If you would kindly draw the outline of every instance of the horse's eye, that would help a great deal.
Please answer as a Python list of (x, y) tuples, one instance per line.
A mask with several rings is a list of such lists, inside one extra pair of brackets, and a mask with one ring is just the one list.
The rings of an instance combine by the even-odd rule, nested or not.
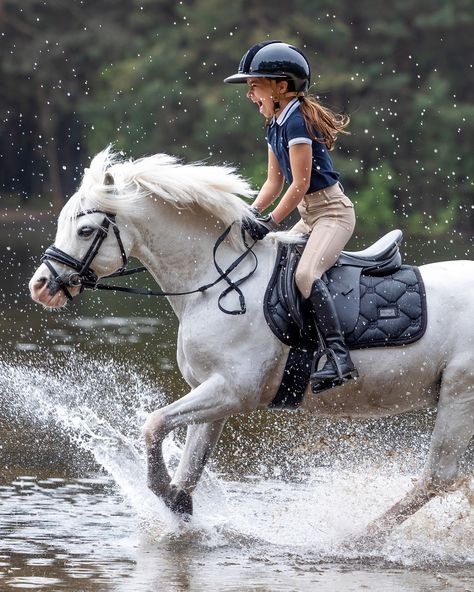
[(94, 227), (90, 226), (82, 226), (82, 227), (78, 229), (77, 233), (79, 237), (87, 238), (91, 236), (94, 232), (96, 230)]

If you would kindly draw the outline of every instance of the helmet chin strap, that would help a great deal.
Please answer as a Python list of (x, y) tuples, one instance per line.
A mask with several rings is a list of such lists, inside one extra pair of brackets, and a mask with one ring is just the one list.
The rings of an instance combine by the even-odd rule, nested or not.
[(284, 93), (277, 93), (277, 82), (275, 79), (271, 79), (272, 95), (273, 104), (274, 108), (274, 114), (281, 109), (280, 102), (281, 99), (284, 99), (297, 97), (301, 97), (305, 96), (306, 92), (301, 92), (291, 91)]

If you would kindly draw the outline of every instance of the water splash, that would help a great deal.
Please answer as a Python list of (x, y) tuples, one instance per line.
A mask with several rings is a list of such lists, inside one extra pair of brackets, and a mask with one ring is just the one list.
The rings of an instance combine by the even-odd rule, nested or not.
[[(48, 364), (46, 368), (33, 368), (22, 365), (0, 364), (0, 404), (5, 417), (15, 423), (42, 432), (46, 429), (55, 432), (57, 447), (61, 447), (65, 440), (79, 451), (89, 453), (100, 467), (112, 476), (120, 491), (144, 516), (148, 514), (161, 523), (166, 523), (168, 511), (146, 487), (145, 460), (141, 434), (141, 428), (146, 416), (151, 410), (164, 404), (165, 396), (128, 367), (108, 360), (101, 361), (84, 358), (75, 354), (74, 360), (64, 366)], [(169, 462), (181, 451), (169, 437), (164, 445), (164, 452)], [(16, 430), (17, 436), (16, 446), (21, 446), (21, 430)]]
[[(195, 495), (195, 516), (189, 524), (180, 523), (146, 487), (146, 466), (141, 431), (146, 414), (167, 402), (166, 395), (128, 366), (111, 360), (89, 359), (75, 354), (58, 366), (48, 361), (41, 367), (0, 363), (0, 404), (5, 421), (28, 426), (39, 433), (54, 432), (61, 443), (61, 438), (67, 439), (76, 450), (90, 454), (98, 465), (110, 475), (136, 518), (143, 537), (153, 546), (167, 540), (183, 545), (192, 544), (208, 549), (235, 546), (268, 557), (276, 554), (311, 562), (354, 560), (361, 558), (361, 549), (354, 550), (347, 542), (362, 533), (367, 524), (383, 512), (409, 489), (416, 474), (412, 469), (420, 463), (382, 455), (376, 460), (358, 457), (354, 454), (323, 455), (324, 462), (305, 471), (303, 479), (296, 471), (298, 462), (288, 464), (289, 468), (283, 475), (244, 474), (233, 480), (219, 478), (212, 470), (207, 472)], [(363, 550), (362, 557), (407, 565), (421, 565), (442, 562), (451, 564), (474, 563), (474, 512), (469, 496), (457, 491), (435, 499), (383, 541)], [(180, 446), (169, 436), (164, 443), (164, 454), (168, 464), (174, 466), (181, 453)], [(353, 450), (362, 445), (367, 434), (360, 433), (355, 439)], [(262, 466), (272, 464), (271, 455), (263, 452)], [(22, 430), (17, 430), (16, 445), (21, 446)], [(295, 455), (303, 458), (300, 446)]]

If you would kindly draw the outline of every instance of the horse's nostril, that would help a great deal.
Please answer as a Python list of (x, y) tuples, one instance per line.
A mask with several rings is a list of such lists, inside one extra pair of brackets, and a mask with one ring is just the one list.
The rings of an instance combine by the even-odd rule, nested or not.
[(42, 276), (38, 278), (37, 278), (35, 282), (35, 283), (37, 287), (41, 287), (45, 286), (48, 280), (49, 279), (43, 276)]

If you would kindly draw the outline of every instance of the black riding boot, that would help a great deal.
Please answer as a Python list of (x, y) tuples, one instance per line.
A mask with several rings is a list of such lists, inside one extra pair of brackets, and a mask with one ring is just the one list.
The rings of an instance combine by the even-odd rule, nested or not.
[[(326, 348), (321, 352), (316, 352), (310, 379), (313, 394), (342, 384), (347, 380), (357, 377), (358, 373), (352, 362), (349, 351), (346, 345), (333, 299), (328, 290), (326, 285), (321, 279), (317, 279), (313, 284), (311, 293), (309, 297), (316, 320), (318, 329), (324, 340)], [(317, 367), (319, 359), (326, 354), (326, 361), (322, 369), (318, 371)]]

